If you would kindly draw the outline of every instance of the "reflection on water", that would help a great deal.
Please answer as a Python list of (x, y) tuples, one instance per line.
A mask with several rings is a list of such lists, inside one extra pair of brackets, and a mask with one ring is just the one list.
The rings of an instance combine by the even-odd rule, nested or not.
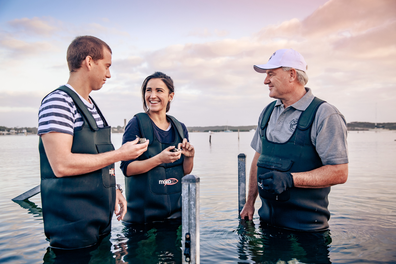
[(96, 263), (107, 264), (116, 263), (113, 257), (111, 250), (112, 244), (110, 241), (110, 235), (101, 238), (97, 246), (91, 247), (85, 249), (73, 250), (60, 250), (52, 249), (48, 247), (43, 259), (45, 264), (81, 264)]
[(38, 217), (42, 218), (42, 209), (35, 204), (35, 203), (30, 201), (26, 199), (27, 200), (19, 201), (13, 201), (18, 204), (23, 208), (28, 210), (28, 213), (34, 215), (34, 217)]
[[(200, 231), (201, 263), (396, 263), (396, 158), (396, 133), (392, 131), (381, 131), (377, 132), (348, 132), (350, 161), (348, 183), (332, 187), (329, 198), (331, 215), (329, 232), (309, 234), (305, 233), (295, 233), (261, 226), (256, 212), (253, 222), (240, 222), (238, 218), (237, 179), (237, 157), (239, 153), (245, 153), (247, 157), (246, 169), (248, 174), (254, 152), (249, 146), (253, 133), (242, 132), (238, 141), (238, 133), (213, 133), (209, 145), (209, 133), (190, 133), (190, 139), (196, 149), (195, 165), (192, 173), (200, 177)], [(113, 218), (111, 235), (103, 238), (97, 247), (81, 251), (65, 252), (51, 250), (43, 232), (40, 194), (19, 203), (12, 202), (11, 199), (39, 184), (39, 160), (37, 147), (38, 136), (5, 136), (0, 138), (0, 168), (2, 172), (0, 179), (0, 263), (138, 263), (180, 263), (183, 255), (181, 251), (181, 232), (180, 223), (159, 223), (143, 226), (126, 226)], [(124, 179), (117, 162), (116, 167), (117, 182), (124, 185)], [(115, 147), (121, 146), (121, 134), (112, 134)], [(261, 206), (259, 198), (255, 205), (256, 210)]]
[(177, 221), (156, 222), (158, 223), (143, 225), (127, 225), (122, 229), (123, 239), (119, 240), (114, 249), (116, 258), (119, 261), (116, 263), (140, 263), (144, 264), (157, 263), (181, 263), (181, 221), (175, 220)]
[(329, 256), (329, 248), (331, 241), (330, 231), (310, 233), (304, 232), (293, 232), (268, 226), (264, 224), (260, 224), (260, 228), (256, 230), (253, 222), (241, 220), (237, 230), (240, 243), (238, 247), (239, 259), (244, 260), (250, 259), (257, 263), (301, 262), (304, 263), (331, 263)]

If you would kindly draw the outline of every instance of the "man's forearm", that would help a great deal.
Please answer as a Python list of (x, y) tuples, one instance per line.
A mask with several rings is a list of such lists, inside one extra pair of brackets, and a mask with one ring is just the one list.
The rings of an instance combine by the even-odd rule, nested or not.
[(135, 159), (145, 151), (148, 143), (136, 145), (136, 142), (128, 142), (123, 145), (117, 150), (96, 154), (88, 154), (72, 153), (71, 150), (73, 141), (73, 137), (71, 135), (60, 133), (49, 133), (41, 136), (46, 154), (54, 174), (58, 177), (63, 177), (80, 175), (95, 171), (103, 168), (118, 161), (123, 160)]
[(120, 156), (117, 149), (113, 151), (97, 154), (80, 154), (72, 153), (61, 162), (57, 162), (57, 165), (52, 166), (55, 174), (58, 177), (75, 176), (99, 170), (118, 161)]
[(250, 170), (248, 194), (246, 203), (250, 205), (254, 205), (255, 202), (258, 195), (257, 176), (257, 162), (260, 155), (259, 153), (255, 152), (255, 156), (253, 158)]
[(300, 188), (323, 188), (332, 186), (338, 184), (342, 184), (346, 182), (348, 177), (348, 164), (341, 164), (339, 165), (326, 165), (311, 171), (295, 173), (292, 173), (293, 178), (294, 186)]

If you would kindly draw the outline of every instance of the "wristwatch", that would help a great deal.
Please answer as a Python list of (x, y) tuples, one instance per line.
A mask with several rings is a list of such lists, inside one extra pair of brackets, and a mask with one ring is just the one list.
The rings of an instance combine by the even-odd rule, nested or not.
[(120, 184), (116, 184), (116, 190), (120, 190), (121, 193), (123, 193), (123, 189), (122, 189)]

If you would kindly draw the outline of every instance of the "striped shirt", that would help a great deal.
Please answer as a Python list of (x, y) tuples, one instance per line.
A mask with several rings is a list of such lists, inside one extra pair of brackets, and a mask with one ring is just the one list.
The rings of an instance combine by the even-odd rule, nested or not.
[[(83, 119), (80, 113), (78, 112), (75, 104), (71, 97), (66, 93), (58, 90), (59, 91), (54, 91), (44, 98), (39, 109), (38, 118), (38, 135), (40, 136), (47, 133), (54, 132), (64, 133), (72, 135), (74, 134), (74, 129), (83, 126)], [(94, 104), (87, 101), (79, 95), (80, 98), (93, 116), (99, 128), (104, 127), (103, 121), (98, 113)], [(75, 92), (75, 90), (68, 84), (65, 85)]]

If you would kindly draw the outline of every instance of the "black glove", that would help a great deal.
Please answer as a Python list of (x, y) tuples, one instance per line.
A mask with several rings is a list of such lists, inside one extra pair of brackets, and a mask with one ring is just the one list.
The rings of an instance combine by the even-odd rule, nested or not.
[(261, 175), (259, 175), (259, 182), (260, 182), (259, 186), (264, 190), (273, 194), (280, 194), (282, 193), (289, 188), (293, 187), (294, 185), (293, 178), (291, 174), (292, 173), (287, 173), (276, 171), (272, 171)]

